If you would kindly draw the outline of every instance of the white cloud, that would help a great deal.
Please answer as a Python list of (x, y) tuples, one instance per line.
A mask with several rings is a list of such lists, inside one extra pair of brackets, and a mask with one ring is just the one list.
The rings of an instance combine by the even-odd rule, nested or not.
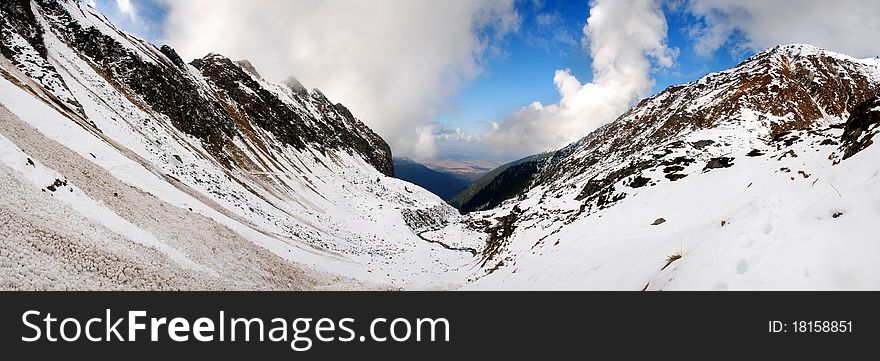
[(592, 60), (593, 81), (583, 84), (567, 70), (557, 70), (554, 79), (561, 98), (559, 104), (546, 105), (536, 102), (507, 117), (501, 124), (493, 125), (493, 130), (484, 136), (491, 144), (502, 149), (538, 152), (557, 148), (582, 137), (602, 124), (612, 121), (649, 92), (654, 82), (650, 75), (654, 63), (661, 67), (672, 67), (677, 51), (666, 46), (667, 25), (659, 0), (596, 0), (591, 3), (590, 15), (584, 30), (584, 42), (589, 48)]
[(436, 126), (433, 133), (435, 138), (438, 139), (450, 141), (473, 142), (478, 142), (482, 141), (482, 137), (478, 134), (469, 134), (465, 132), (462, 128), (456, 128), (452, 129), (440, 126)]
[[(129, 17), (132, 22), (136, 22), (138, 18), (137, 17), (137, 10), (131, 2), (130, 0), (115, 0), (118, 9), (121, 13), (125, 14)], [(92, 4), (94, 8), (94, 0), (90, 0)]]
[(880, 42), (875, 41), (880, 37), (880, 0), (833, 0), (766, 1), (693, 0), (688, 0), (684, 8), (701, 21), (689, 31), (695, 41), (695, 49), (698, 54), (709, 55), (732, 41), (732, 46), (757, 51), (783, 43), (807, 43), (858, 57), (871, 57), (880, 55)]
[(518, 27), (519, 19), (511, 0), (442, 1), (386, 0), (382, 1), (338, 0), (319, 1), (227, 0), (164, 0), (169, 9), (165, 33), (184, 58), (198, 58), (210, 52), (218, 52), (233, 58), (247, 58), (257, 66), (263, 75), (278, 80), (293, 74), (307, 86), (319, 88), (333, 100), (343, 103), (391, 144), (396, 154), (419, 158), (430, 157), (436, 150), (431, 129), (431, 119), (447, 107), (450, 96), (481, 72), (481, 60), (493, 47), (493, 41)]

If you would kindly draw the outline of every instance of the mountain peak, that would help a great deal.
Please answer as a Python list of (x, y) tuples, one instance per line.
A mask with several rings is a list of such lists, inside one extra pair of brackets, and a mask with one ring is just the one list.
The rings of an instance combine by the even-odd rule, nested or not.
[(806, 55), (815, 54), (828, 53), (829, 51), (825, 49), (811, 44), (803, 43), (789, 43), (787, 44), (781, 44), (770, 48), (766, 51), (773, 52), (783, 52), (791, 54), (797, 54)]
[[(194, 59), (192, 63), (196, 64), (200, 64), (204, 62), (222, 63), (226, 62), (233, 63), (233, 61), (227, 57), (221, 54), (212, 52), (207, 54), (201, 58)], [(198, 68), (200, 66), (195, 66)]]
[(262, 77), (255, 67), (250, 61), (246, 59), (241, 59), (243, 60), (234, 61), (234, 63), (238, 65), (247, 72), (252, 75), (258, 78), (262, 78)]
[(282, 83), (296, 93), (304, 96), (308, 95), (308, 90), (296, 77), (291, 75)]
[(861, 59), (848, 55), (830, 50), (810, 44), (802, 43), (792, 43), (788, 44), (783, 44), (771, 47), (757, 54), (749, 59), (758, 59), (776, 56), (792, 59), (823, 58), (828, 58), (845, 61), (863, 62), (867, 60), (870, 62), (878, 58), (878, 55), (873, 58)]

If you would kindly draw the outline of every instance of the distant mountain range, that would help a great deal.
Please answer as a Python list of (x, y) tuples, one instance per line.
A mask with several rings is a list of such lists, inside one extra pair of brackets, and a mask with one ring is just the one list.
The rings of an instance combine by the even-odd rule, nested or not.
[(506, 162), (502, 161), (493, 161), (465, 159), (436, 159), (434, 160), (428, 160), (420, 161), (420, 163), (432, 169), (440, 172), (454, 174), (470, 181), (474, 180), (493, 170)]
[(468, 186), (471, 181), (464, 175), (436, 170), (414, 161), (408, 158), (401, 158), (393, 157), (394, 173), (395, 177), (420, 186), (440, 197), (442, 200), (447, 200), (453, 197)]

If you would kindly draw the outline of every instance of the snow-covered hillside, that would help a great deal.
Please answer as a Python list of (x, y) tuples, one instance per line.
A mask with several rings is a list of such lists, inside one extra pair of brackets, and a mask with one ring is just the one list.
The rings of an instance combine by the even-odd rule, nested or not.
[[(528, 191), (495, 210), (473, 216), (493, 232), (483, 256), (482, 268), (469, 288), (666, 290), (681, 289), (880, 289), (880, 240), (872, 229), (880, 214), (880, 148), (863, 146), (876, 130), (876, 114), (865, 116), (872, 98), (880, 91), (880, 58), (860, 60), (801, 44), (770, 48), (728, 71), (709, 75), (693, 83), (670, 88), (642, 102), (619, 119), (562, 150), (539, 172)], [(844, 160), (853, 144), (841, 144), (846, 138), (861, 144), (864, 150)]]
[[(331, 103), (319, 90), (306, 90), (293, 80), (283, 84), (269, 83), (247, 62), (233, 62), (215, 53), (186, 65), (170, 47), (157, 48), (116, 28), (91, 7), (71, 0), (3, 1), (0, 95), (2, 163), (4, 193), (3, 216), (8, 218), (2, 233), (3, 288), (325, 288), (450, 288), (465, 277), (456, 272), (473, 259), (471, 253), (442, 246), (479, 247), (480, 235), (467, 230), (439, 243), (430, 242), (412, 230), (423, 222), (456, 222), (457, 212), (427, 191), (392, 178), (390, 148), (342, 105)], [(115, 277), (112, 270), (129, 267), (156, 273), (158, 278)], [(56, 248), (53, 241), (114, 260), (96, 264), (90, 255)]]

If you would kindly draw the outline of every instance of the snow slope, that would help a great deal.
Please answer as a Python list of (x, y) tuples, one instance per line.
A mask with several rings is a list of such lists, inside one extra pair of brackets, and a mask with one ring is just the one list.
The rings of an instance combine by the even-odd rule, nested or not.
[[(269, 82), (219, 55), (211, 55), (192, 65), (182, 64), (171, 49), (159, 49), (119, 30), (88, 6), (71, 1), (27, 1), (42, 35), (37, 43), (13, 37), (12, 52), (33, 54), (1, 59), (0, 100), (5, 109), (3, 164), (30, 181), (30, 191), (41, 190), (57, 178), (66, 181), (65, 192), (40, 192), (41, 197), (63, 202), (76, 215), (91, 220), (122, 239), (158, 251), (183, 270), (190, 270), (215, 282), (218, 276), (224, 288), (450, 288), (464, 278), (458, 270), (472, 260), (469, 252), (452, 250), (422, 238), (404, 218), (404, 211), (429, 215), (430, 221), (455, 222), (458, 215), (435, 196), (422, 189), (389, 177), (382, 159), (391, 157), (386, 144), (339, 105), (332, 104), (318, 90), (302, 91)], [(154, 81), (181, 93), (151, 94), (136, 73), (150, 74), (161, 71)], [(92, 53), (89, 41), (103, 38), (107, 53)], [(481, 242), (479, 233), (458, 234), (474, 248)], [(21, 164), (28, 158), (41, 170), (38, 175)], [(175, 104), (191, 109), (188, 116), (179, 115)], [(51, 73), (55, 87), (38, 80)], [(264, 101), (267, 106), (254, 110), (247, 105)], [(276, 279), (292, 272), (297, 274), (283, 283)], [(180, 287), (207, 288), (201, 282)], [(200, 114), (206, 114), (205, 123), (198, 123)], [(33, 146), (37, 138), (47, 147)]]

